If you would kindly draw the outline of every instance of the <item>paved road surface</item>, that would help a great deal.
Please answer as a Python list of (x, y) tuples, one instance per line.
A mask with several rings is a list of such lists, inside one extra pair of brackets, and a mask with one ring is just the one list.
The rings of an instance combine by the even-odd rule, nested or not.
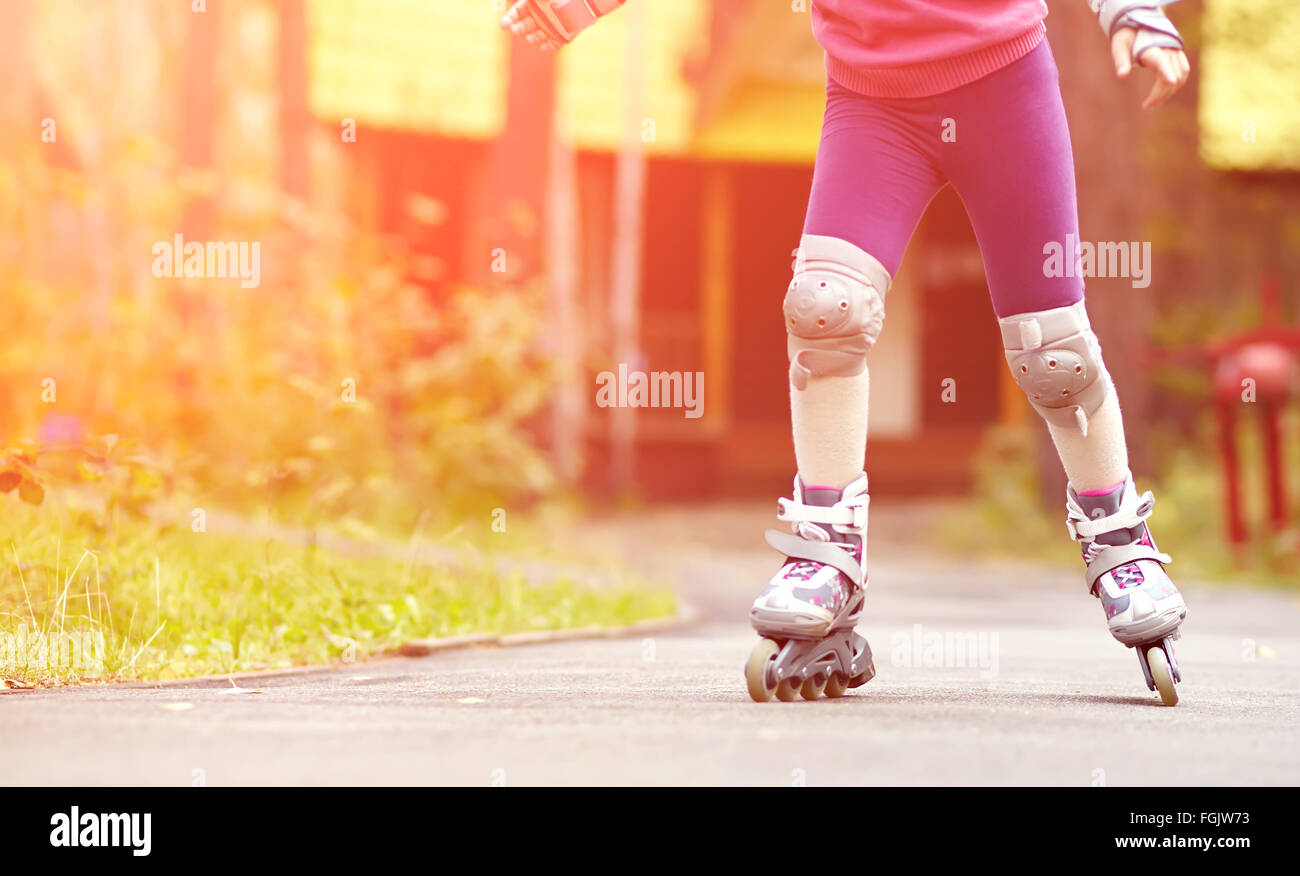
[[(755, 638), (744, 622), (745, 606), (774, 559), (757, 541), (769, 506), (716, 510), (732, 525), (711, 527), (707, 512), (650, 515), (606, 538), (644, 545), (647, 532), (674, 551), (656, 550), (658, 571), (672, 571), (706, 618), (700, 626), (647, 639), (600, 640), (504, 649), (483, 648), (351, 666), (315, 675), (261, 681), (255, 694), (231, 693), (228, 683), (166, 688), (89, 687), (0, 696), (0, 784), (251, 784), (875, 784), (1300, 784), (1300, 599), (1290, 595), (1185, 585), (1191, 612), (1177, 649), (1185, 673), (1180, 706), (1165, 709), (1145, 689), (1135, 656), (1107, 636), (1097, 603), (1082, 594), (1074, 572), (1000, 563), (970, 567), (899, 544), (875, 544), (866, 634), (876, 653), (878, 677), (843, 700), (756, 705), (746, 697), (740, 668)], [(967, 665), (925, 666), (927, 654)], [(936, 651), (933, 635), (953, 640)]]

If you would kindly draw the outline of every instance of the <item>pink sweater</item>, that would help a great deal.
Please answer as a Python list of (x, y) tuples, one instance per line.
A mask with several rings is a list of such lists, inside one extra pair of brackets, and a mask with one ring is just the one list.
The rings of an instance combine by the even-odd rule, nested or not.
[(1027, 55), (1044, 38), (1047, 9), (1044, 0), (812, 0), (811, 16), (814, 35), (825, 51), (828, 74), (846, 88), (874, 97), (907, 98), (934, 95), (970, 83)]

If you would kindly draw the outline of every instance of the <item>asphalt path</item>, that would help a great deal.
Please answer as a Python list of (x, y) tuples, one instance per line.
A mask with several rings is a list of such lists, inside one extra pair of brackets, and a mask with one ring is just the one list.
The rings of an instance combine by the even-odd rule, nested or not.
[[(1179, 706), (1167, 708), (1146, 690), (1135, 655), (1107, 635), (1099, 604), (1082, 592), (1077, 570), (1003, 561), (970, 563), (902, 542), (874, 542), (864, 633), (874, 649), (878, 677), (841, 700), (754, 704), (745, 692), (741, 668), (754, 640), (744, 609), (776, 561), (759, 536), (768, 505), (626, 518), (598, 534), (633, 554), (654, 533), (653, 572), (670, 576), (703, 617), (700, 624), (647, 636), (501, 648), (475, 647), (416, 658), (373, 661), (307, 675), (162, 687), (100, 685), (0, 695), (0, 784), (230, 785), (614, 785), (637, 784), (810, 785), (1231, 785), (1300, 784), (1300, 600), (1297, 595), (1181, 582), (1190, 611), (1176, 650), (1184, 673)], [(725, 516), (729, 526), (709, 526), (708, 514)]]

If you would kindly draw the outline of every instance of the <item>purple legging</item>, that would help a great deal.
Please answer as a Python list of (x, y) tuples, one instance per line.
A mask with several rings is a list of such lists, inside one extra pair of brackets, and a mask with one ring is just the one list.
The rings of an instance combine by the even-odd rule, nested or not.
[(847, 239), (880, 261), (892, 276), (897, 273), (905, 248), (926, 206), (946, 182), (950, 182), (964, 203), (979, 242), (994, 308), (999, 317), (1074, 304), (1084, 295), (1080, 276), (1045, 277), (1045, 243), (1079, 239), (1071, 142), (1059, 91), (1057, 68), (1046, 39), (1025, 57), (975, 82), (936, 96), (911, 99), (888, 99), (863, 96), (828, 79), (826, 110), (803, 233)]

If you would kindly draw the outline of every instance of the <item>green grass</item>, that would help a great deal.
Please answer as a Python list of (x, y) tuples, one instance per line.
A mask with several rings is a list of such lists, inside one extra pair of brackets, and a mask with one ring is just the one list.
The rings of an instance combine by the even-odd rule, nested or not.
[(223, 535), (124, 519), (106, 528), (93, 514), (48, 502), (37, 509), (0, 495), (0, 677), (26, 684), (44, 685), (94, 680), (154, 680), (259, 669), (362, 660), (412, 640), (475, 633), (506, 633), (626, 623), (675, 613), (673, 594), (620, 575), (614, 585), (593, 589), (560, 579), (547, 583), (527, 582), (519, 574), (501, 575), (484, 568), (448, 567), (419, 562), (376, 546), (375, 555), (357, 556), (257, 537)]

